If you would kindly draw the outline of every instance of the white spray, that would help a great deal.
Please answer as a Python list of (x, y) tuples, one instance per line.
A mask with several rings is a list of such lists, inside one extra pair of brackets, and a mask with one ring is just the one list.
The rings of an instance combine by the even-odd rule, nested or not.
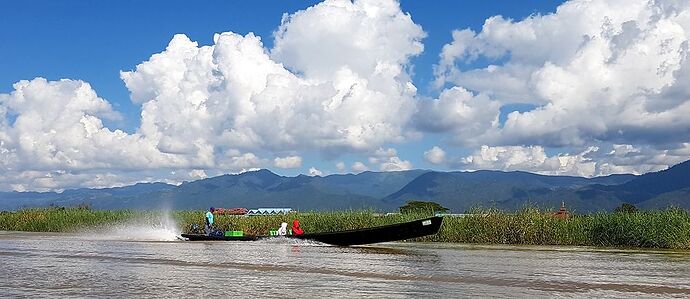
[(130, 221), (114, 224), (98, 229), (82, 233), (81, 237), (89, 239), (108, 240), (146, 241), (174, 241), (178, 240), (180, 233), (179, 227), (171, 215), (170, 210), (164, 210), (159, 213), (152, 213), (147, 217), (136, 218)]

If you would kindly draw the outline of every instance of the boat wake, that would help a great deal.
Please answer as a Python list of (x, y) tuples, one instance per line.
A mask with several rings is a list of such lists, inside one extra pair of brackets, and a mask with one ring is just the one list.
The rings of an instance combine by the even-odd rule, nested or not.
[(331, 245), (324, 243), (316, 241), (303, 239), (290, 238), (280, 237), (271, 237), (267, 238), (260, 239), (254, 242), (266, 244), (280, 245), (282, 244), (291, 245), (314, 246), (331, 246)]
[(78, 236), (82, 238), (92, 240), (113, 240), (136, 241), (175, 241), (180, 240), (180, 231), (178, 225), (170, 215), (170, 212), (163, 211), (160, 215), (153, 218), (141, 218), (132, 220), (127, 222), (114, 224), (109, 226), (82, 232)]
[(175, 227), (156, 226), (136, 224), (121, 224), (109, 229), (99, 232), (95, 239), (121, 240), (134, 241), (174, 241), (179, 240), (180, 232)]

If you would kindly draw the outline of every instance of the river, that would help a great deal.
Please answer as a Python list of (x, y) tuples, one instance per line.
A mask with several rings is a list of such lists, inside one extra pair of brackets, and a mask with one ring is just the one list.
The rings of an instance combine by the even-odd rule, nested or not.
[(0, 232), (0, 294), (4, 297), (245, 297), (317, 298), (364, 297), (380, 298), (439, 297), (679, 297), (690, 297), (690, 252), (625, 250), (572, 247), (517, 246), (500, 246), (424, 243), (389, 243), (357, 247), (338, 247), (293, 240), (278, 240), (247, 242), (209, 242), (161, 241), (144, 234), (126, 238), (97, 234), (73, 234)]

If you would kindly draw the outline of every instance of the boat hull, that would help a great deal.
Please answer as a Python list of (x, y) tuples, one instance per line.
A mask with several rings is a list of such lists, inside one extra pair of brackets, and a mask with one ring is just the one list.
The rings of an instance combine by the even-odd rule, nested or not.
[[(437, 234), (444, 218), (437, 216), (403, 223), (383, 226), (345, 231), (284, 236), (284, 237), (291, 238), (316, 241), (328, 244), (341, 246), (360, 245), (384, 242), (397, 241)], [(275, 237), (247, 236), (238, 237), (224, 236), (211, 236), (191, 234), (182, 234), (182, 237), (186, 238), (191, 241), (251, 241)]]
[(442, 217), (431, 217), (429, 218), (403, 223), (377, 227), (363, 229), (335, 232), (307, 234), (290, 237), (311, 240), (329, 244), (343, 246), (368, 244), (403, 240), (436, 234), (439, 230), (443, 219)]

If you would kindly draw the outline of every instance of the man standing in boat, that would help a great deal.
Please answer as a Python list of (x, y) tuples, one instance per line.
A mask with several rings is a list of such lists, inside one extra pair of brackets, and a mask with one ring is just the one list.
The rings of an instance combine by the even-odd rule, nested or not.
[(212, 231), (212, 226), (214, 222), (214, 214), (213, 216), (214, 209), (215, 208), (211, 207), (205, 216), (205, 226), (204, 230), (206, 235), (210, 235), (210, 234)]

